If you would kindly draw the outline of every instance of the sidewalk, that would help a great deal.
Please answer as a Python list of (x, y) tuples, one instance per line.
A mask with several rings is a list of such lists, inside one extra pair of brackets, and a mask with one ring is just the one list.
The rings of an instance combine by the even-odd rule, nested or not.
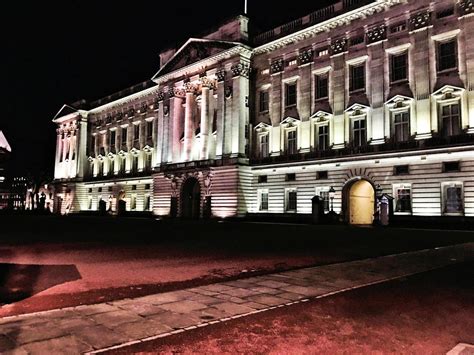
[(109, 348), (120, 347), (171, 335), (249, 315), (314, 299), (415, 274), (474, 259), (474, 243), (459, 245), (332, 265), (309, 268), (199, 287), (173, 292), (89, 306), (82, 306), (33, 314), (0, 319), (0, 354), (53, 354), (64, 353), (71, 354), (92, 352), (97, 353)]

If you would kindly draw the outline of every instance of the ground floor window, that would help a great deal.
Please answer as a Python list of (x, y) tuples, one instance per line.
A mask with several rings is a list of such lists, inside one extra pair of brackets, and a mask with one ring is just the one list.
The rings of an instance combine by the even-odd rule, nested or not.
[(131, 211), (135, 211), (136, 209), (136, 205), (137, 199), (136, 195), (132, 195), (130, 201), (130, 207)]
[(89, 196), (88, 199), (88, 210), (92, 210), (92, 204), (93, 200), (92, 196)]
[(296, 212), (297, 210), (297, 190), (295, 189), (288, 189), (286, 190), (285, 203), (285, 211), (288, 212)]
[(463, 183), (446, 183), (442, 185), (443, 209), (443, 213), (448, 215), (451, 214), (459, 215), (464, 213), (463, 194)]
[(259, 195), (258, 199), (259, 207), (259, 211), (268, 211), (269, 207), (269, 194), (268, 190), (259, 190)]
[(324, 212), (326, 212), (326, 213), (330, 211), (330, 198), (329, 194), (330, 188), (328, 187), (319, 187), (317, 188), (316, 189), (316, 196), (320, 197), (321, 201), (323, 201), (324, 208)]
[(150, 195), (146, 195), (145, 198), (145, 209), (143, 210), (147, 211), (150, 211), (151, 209), (151, 197)]
[(394, 188), (395, 213), (407, 214), (411, 214), (412, 212), (411, 185), (395, 185)]

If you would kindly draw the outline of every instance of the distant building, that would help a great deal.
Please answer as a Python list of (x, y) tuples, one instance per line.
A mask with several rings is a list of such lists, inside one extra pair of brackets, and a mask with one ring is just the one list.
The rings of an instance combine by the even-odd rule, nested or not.
[(10, 198), (9, 190), (7, 187), (7, 177), (6, 166), (10, 156), (11, 148), (6, 138), (0, 129), (0, 210), (8, 208), (8, 202)]
[(53, 121), (58, 125), (55, 167), (56, 209), (63, 213), (98, 210), (100, 204), (115, 214), (122, 205), (129, 211), (148, 211), (158, 216), (200, 217), (210, 215), (221, 218), (251, 214), (310, 215), (313, 197), (318, 196), (325, 200), (325, 210), (333, 209), (349, 224), (372, 224), (379, 196), (388, 195), (395, 214), (411, 216), (474, 216), (474, 40), (474, 8), (472, 0), (429, 1), (425, 0), (343, 0), (292, 22), (256, 36), (249, 32), (249, 18), (238, 16), (202, 38), (192, 38), (181, 47), (161, 52), (161, 69), (150, 81), (95, 102), (64, 106)]

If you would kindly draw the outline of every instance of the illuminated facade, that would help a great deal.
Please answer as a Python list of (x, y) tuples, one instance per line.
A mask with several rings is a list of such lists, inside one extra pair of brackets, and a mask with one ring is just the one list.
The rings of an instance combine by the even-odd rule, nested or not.
[(6, 185), (7, 178), (6, 169), (7, 160), (8, 160), (11, 152), (11, 148), (6, 138), (0, 129), (0, 210), (8, 208), (8, 202), (10, 198), (10, 193)]
[(161, 52), (161, 68), (151, 81), (96, 102), (64, 106), (55, 118), (58, 128), (55, 176), (58, 194), (56, 209), (62, 212), (96, 211), (101, 207), (114, 214), (122, 210), (152, 213), (157, 216), (212, 217), (222, 218), (252, 214), (311, 214), (313, 196), (323, 197), (326, 211), (333, 209), (351, 224), (370, 224), (382, 193), (392, 196), (394, 213), (398, 215), (429, 216), (474, 216), (474, 40), (474, 8), (472, 0), (424, 1), (379, 0), (375, 1), (345, 0), (255, 37), (249, 33), (248, 18), (240, 16), (201, 39), (190, 39), (182, 48)]

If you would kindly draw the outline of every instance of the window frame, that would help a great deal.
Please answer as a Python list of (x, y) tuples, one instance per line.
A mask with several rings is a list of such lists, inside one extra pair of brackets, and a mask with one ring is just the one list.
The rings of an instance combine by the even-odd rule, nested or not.
[[(462, 102), (458, 97), (453, 100), (439, 103), (439, 107), (438, 132), (442, 137), (447, 138), (455, 136), (462, 134), (463, 130), (462, 121)], [(456, 114), (453, 115), (452, 110), (453, 105), (458, 107), (457, 118), (458, 130), (457, 134), (454, 134), (453, 123), (453, 116), (456, 116)], [(450, 134), (445, 135), (445, 118), (450, 118)], [(449, 115), (445, 115), (443, 111), (445, 107), (450, 107), (450, 111)]]
[[(393, 131), (392, 136), (393, 140), (397, 143), (403, 143), (411, 141), (411, 114), (410, 109), (405, 108), (400, 110), (392, 110), (392, 123)], [(402, 135), (407, 135), (406, 139), (401, 139), (401, 140), (397, 138), (397, 128), (401, 126)], [(402, 117), (406, 117), (406, 120), (400, 121), (402, 122), (397, 122), (397, 116), (399, 116), (402, 115)]]
[[(368, 144), (367, 125), (368, 122), (366, 113), (362, 115), (356, 116), (351, 117), (351, 135), (352, 133), (351, 139), (353, 147), (357, 147), (358, 148), (366, 146)], [(356, 132), (362, 132), (363, 130), (365, 138), (362, 143), (364, 144), (355, 144), (356, 142)], [(355, 125), (356, 122), (361, 122), (364, 121), (364, 127), (363, 129), (359, 128), (356, 130)], [(359, 142), (361, 139), (361, 137), (359, 137)]]
[[(393, 187), (393, 197), (394, 197), (393, 201), (394, 205), (393, 207), (393, 211), (395, 215), (413, 215), (413, 191), (412, 184), (408, 183), (408, 184), (404, 183), (402, 184), (394, 184)], [(406, 210), (400, 211), (397, 210), (398, 206), (398, 203), (400, 200), (398, 192), (400, 190), (409, 190), (410, 211)]]
[[(459, 53), (457, 36), (442, 41), (438, 41), (436, 47), (436, 52), (437, 50), (436, 57), (437, 63), (436, 67), (438, 73), (442, 73), (447, 72), (454, 71), (459, 69), (459, 62), (458, 51)], [(454, 53), (449, 56), (455, 57), (454, 58), (454, 62), (455, 66), (453, 67), (442, 67), (441, 65), (442, 61), (441, 52), (441, 47), (451, 43), (453, 43), (454, 47)]]
[[(268, 158), (270, 155), (270, 144), (269, 133), (263, 133), (258, 135), (258, 147), (259, 157), (262, 159)], [(266, 139), (266, 142), (263, 142), (263, 139)], [(264, 152), (263, 147), (267, 147), (266, 148)]]
[[(268, 212), (269, 210), (269, 190), (267, 189), (259, 189), (258, 192), (258, 211), (261, 212)], [(264, 201), (263, 196), (266, 195), (266, 207), (263, 203)]]
[[(298, 207), (298, 190), (295, 188), (288, 188), (286, 189), (285, 190), (285, 205), (284, 207), (285, 213), (297, 213)], [(290, 204), (290, 194), (295, 194), (294, 205), (294, 210)]]
[[(393, 84), (405, 82), (409, 81), (409, 64), (408, 51), (403, 51), (403, 52), (391, 54), (390, 57), (390, 83)], [(402, 78), (395, 78), (394, 74), (398, 68), (395, 67), (395, 61), (397, 58), (401, 58), (402, 56), (405, 60), (405, 67), (404, 65), (405, 76)]]
[[(294, 82), (289, 82), (285, 83), (285, 107), (287, 108), (296, 107), (298, 102), (298, 82), (296, 81), (292, 81)], [(294, 88), (295, 92), (294, 91), (294, 95), (290, 95), (290, 88)], [(294, 97), (294, 102), (290, 102), (290, 97)]]
[[(351, 93), (355, 93), (359, 92), (366, 91), (367, 85), (367, 78), (366, 61), (363, 62), (355, 64), (349, 64), (349, 92)], [(360, 80), (360, 78), (356, 78), (354, 70), (359, 69), (359, 68), (363, 68), (362, 83), (361, 87), (355, 87), (355, 83), (357, 83), (356, 79)]]
[[(285, 133), (285, 153), (288, 155), (294, 155), (298, 154), (298, 133), (296, 127), (292, 129), (287, 129)], [(291, 140), (292, 144), (290, 145), (290, 135), (294, 134), (294, 138), (291, 138)], [(294, 149), (292, 148), (290, 152), (290, 147), (294, 147)]]
[(268, 90), (261, 90), (259, 93), (259, 112), (260, 114), (269, 113), (270, 103), (269, 97), (270, 98)]
[[(465, 216), (465, 194), (464, 183), (459, 181), (454, 181), (452, 182), (445, 182), (441, 184), (441, 212), (443, 216)], [(459, 188), (461, 191), (461, 211), (455, 212), (447, 212), (448, 205), (447, 196), (447, 188)]]
[[(329, 98), (329, 72), (319, 74), (315, 74), (315, 101), (325, 100)], [(326, 93), (324, 94), (326, 95), (321, 95), (320, 92), (321, 92), (320, 84), (323, 80), (322, 79), (326, 82), (324, 90), (321, 90)]]

